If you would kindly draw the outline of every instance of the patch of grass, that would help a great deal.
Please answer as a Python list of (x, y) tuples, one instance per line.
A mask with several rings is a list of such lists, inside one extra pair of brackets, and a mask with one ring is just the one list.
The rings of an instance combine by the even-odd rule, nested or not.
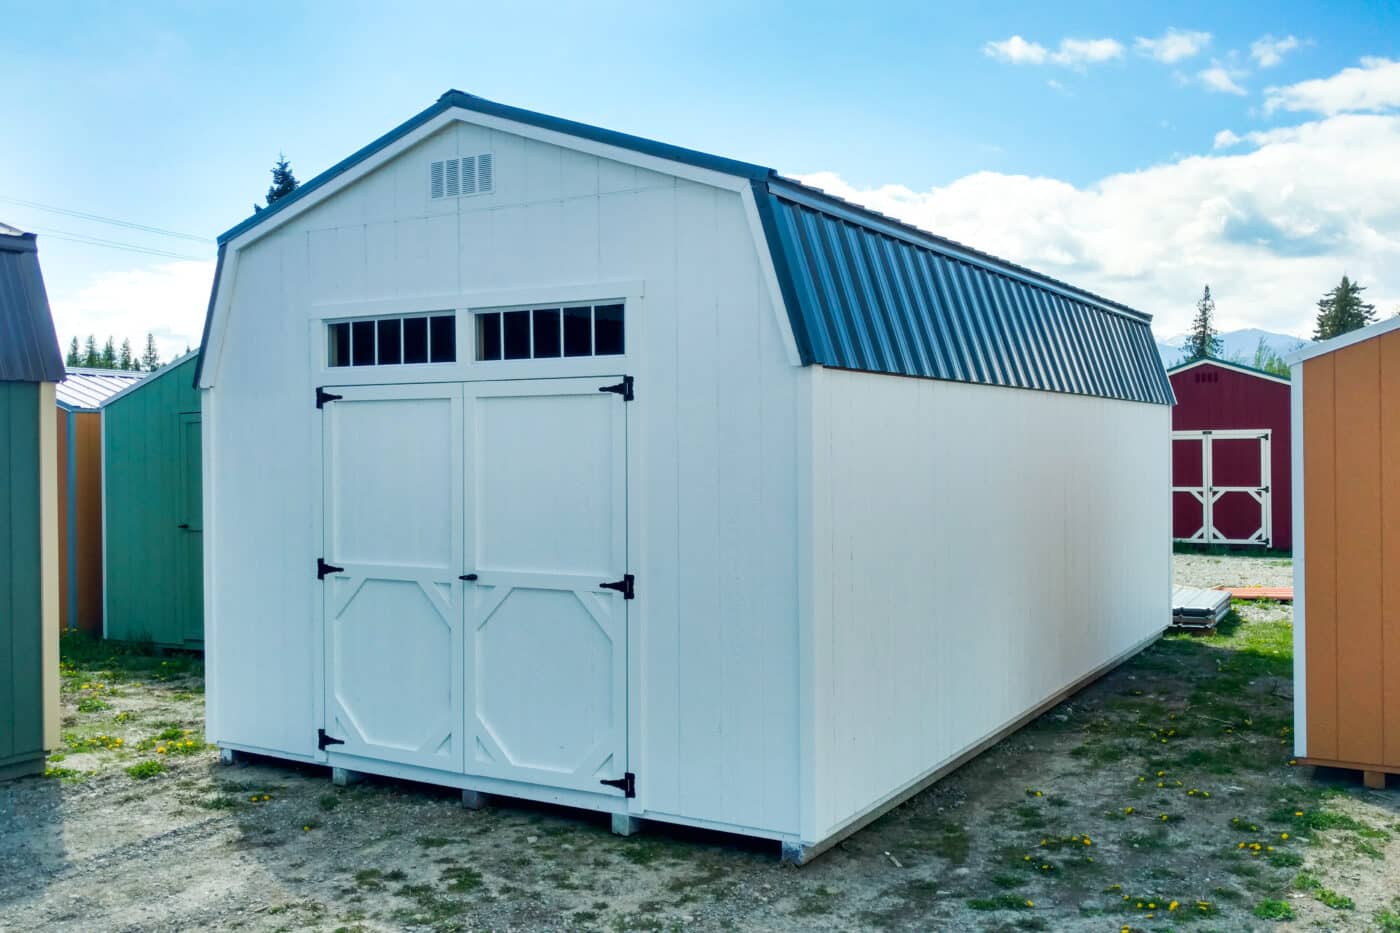
[(1291, 906), (1284, 901), (1271, 898), (1266, 898), (1256, 903), (1252, 911), (1253, 915), (1259, 919), (1273, 921), (1295, 920), (1295, 914)]
[(466, 893), (480, 888), (483, 883), (483, 876), (477, 871), (467, 866), (452, 866), (443, 870), (441, 874), (441, 880), (447, 883), (447, 889), (455, 893)]
[(438, 927), (447, 925), (458, 919), (465, 910), (466, 906), (453, 899), (440, 894), (430, 885), (426, 884), (402, 885), (395, 893), (398, 896), (412, 901), (414, 906), (397, 909), (392, 914), (393, 918), (410, 924)]
[(981, 911), (1014, 910), (1027, 910), (1033, 907), (1033, 902), (1028, 899), (1012, 894), (1000, 894), (992, 897), (969, 899), (967, 903), (972, 910)]
[(168, 769), (162, 762), (155, 760), (147, 760), (131, 765), (124, 769), (129, 776), (137, 780), (144, 780), (165, 773)]
[(1014, 875), (1002, 873), (994, 876), (991, 880), (998, 887), (1005, 889), (1014, 889), (1022, 886), (1027, 882), (1026, 878)]
[(78, 712), (85, 713), (91, 713), (104, 711), (112, 709), (111, 705), (96, 696), (90, 696), (82, 699), (77, 705)]
[(329, 812), (337, 808), (341, 802), (339, 797), (334, 794), (327, 794), (321, 796), (318, 801), (319, 808), (325, 812)]
[(45, 778), (57, 779), (69, 782), (75, 782), (83, 780), (90, 776), (89, 773), (70, 768), (49, 766), (45, 770), (43, 774)]
[(1382, 933), (1400, 933), (1400, 913), (1395, 910), (1388, 909), (1384, 909), (1375, 914), (1374, 918), (1377, 924)]
[(920, 830), (920, 838), (913, 840), (909, 844), (911, 848), (936, 855), (956, 865), (961, 865), (966, 861), (971, 847), (969, 836), (964, 828), (954, 823), (944, 820), (920, 820), (911, 822), (911, 827)]
[(213, 797), (202, 799), (197, 803), (201, 808), (212, 810), (230, 810), (241, 806), (241, 801), (233, 796), (224, 794), (219, 794)]
[(420, 836), (417, 840), (418, 845), (427, 849), (444, 847), (452, 843), (452, 839), (446, 837), (430, 836)]
[(837, 902), (837, 892), (825, 885), (820, 885), (811, 891), (800, 895), (798, 905), (794, 910), (795, 914), (802, 916), (816, 916), (825, 915), (831, 912), (832, 908)]

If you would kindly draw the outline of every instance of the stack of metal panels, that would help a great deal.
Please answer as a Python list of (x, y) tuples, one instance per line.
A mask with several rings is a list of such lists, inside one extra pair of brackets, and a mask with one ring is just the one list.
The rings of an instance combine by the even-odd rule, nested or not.
[(1179, 586), (1175, 586), (1173, 592), (1173, 625), (1184, 628), (1210, 629), (1214, 627), (1229, 611), (1231, 597), (1229, 591)]

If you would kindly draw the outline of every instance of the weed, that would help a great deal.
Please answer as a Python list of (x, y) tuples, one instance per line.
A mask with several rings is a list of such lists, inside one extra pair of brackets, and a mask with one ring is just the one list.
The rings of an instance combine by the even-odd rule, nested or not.
[(46, 778), (58, 779), (69, 782), (74, 782), (83, 780), (90, 776), (89, 773), (69, 768), (48, 766), (42, 775)]
[(1394, 910), (1386, 909), (1378, 912), (1375, 916), (1376, 923), (1382, 933), (1400, 933), (1400, 913)]
[(1291, 906), (1284, 901), (1266, 897), (1255, 905), (1252, 912), (1255, 917), (1263, 920), (1278, 921), (1291, 920), (1295, 918), (1295, 914)]
[(1031, 900), (1012, 894), (1001, 894), (986, 898), (973, 898), (968, 900), (968, 905), (971, 909), (979, 911), (1014, 910), (1025, 910), (1033, 908), (1034, 904)]
[(334, 794), (327, 794), (321, 796), (318, 801), (319, 808), (325, 812), (329, 812), (337, 808), (341, 802), (339, 797)]
[(166, 772), (167, 768), (163, 763), (157, 760), (147, 760), (128, 766), (125, 770), (128, 775), (134, 779), (143, 780), (157, 776)]
[(453, 866), (443, 870), (441, 880), (447, 883), (448, 890), (457, 893), (464, 893), (472, 891), (482, 886), (483, 882), (482, 875), (474, 869), (463, 866)]
[(836, 891), (824, 885), (820, 885), (812, 891), (801, 895), (794, 913), (805, 916), (816, 916), (829, 914), (836, 901), (837, 897)]
[(78, 712), (85, 713), (91, 713), (104, 711), (112, 709), (111, 705), (102, 700), (96, 696), (90, 696), (82, 699), (77, 705)]

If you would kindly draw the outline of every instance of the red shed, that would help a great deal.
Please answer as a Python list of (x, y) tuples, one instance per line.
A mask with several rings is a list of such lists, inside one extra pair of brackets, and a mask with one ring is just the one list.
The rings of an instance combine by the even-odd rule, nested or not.
[(1290, 379), (1234, 363), (1207, 358), (1167, 370), (1178, 402), (1173, 411), (1173, 533), (1175, 540), (1195, 543), (1252, 545), (1284, 550), (1291, 550)]

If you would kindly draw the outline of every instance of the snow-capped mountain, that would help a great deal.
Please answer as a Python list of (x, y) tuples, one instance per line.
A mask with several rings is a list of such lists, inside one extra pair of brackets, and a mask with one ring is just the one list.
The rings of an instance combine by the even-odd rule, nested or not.
[[(1296, 336), (1262, 330), (1257, 328), (1248, 328), (1219, 334), (1223, 345), (1221, 356), (1224, 360), (1240, 358), (1245, 364), (1252, 364), (1261, 338), (1268, 347), (1281, 356), (1285, 356), (1313, 342)], [(1165, 364), (1170, 367), (1180, 361), (1183, 355), (1182, 347), (1188, 338), (1186, 334), (1157, 341), (1157, 347)]]

